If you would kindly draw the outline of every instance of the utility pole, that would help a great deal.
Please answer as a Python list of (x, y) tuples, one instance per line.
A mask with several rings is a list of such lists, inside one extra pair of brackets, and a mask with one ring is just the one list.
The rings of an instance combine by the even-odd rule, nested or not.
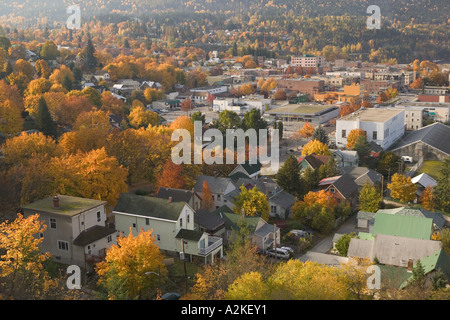
[(277, 239), (276, 224), (274, 224), (274, 243), (275, 259), (275, 263), (277, 260)]
[(183, 254), (184, 274), (185, 272), (185, 293), (189, 292), (188, 291), (188, 281), (186, 267), (186, 261), (185, 252), (184, 243), (184, 239), (181, 239), (182, 250)]

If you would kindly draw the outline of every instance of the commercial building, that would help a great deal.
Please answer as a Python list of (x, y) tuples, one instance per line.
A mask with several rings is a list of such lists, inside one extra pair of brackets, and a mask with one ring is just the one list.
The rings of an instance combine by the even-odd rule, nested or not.
[(273, 120), (289, 122), (309, 122), (315, 124), (322, 124), (327, 122), (332, 119), (338, 117), (339, 113), (339, 108), (333, 105), (305, 104), (290, 104), (266, 111), (266, 112)]
[(351, 130), (356, 129), (361, 129), (366, 131), (367, 140), (368, 142), (372, 141), (378, 144), (384, 149), (386, 149), (403, 136), (405, 129), (404, 123), (405, 111), (401, 109), (390, 108), (374, 108), (366, 109), (362, 108), (357, 111), (337, 120), (336, 123), (336, 143), (338, 147), (344, 147), (347, 143), (347, 138)]
[(323, 80), (312, 79), (304, 78), (297, 79), (281, 79), (277, 81), (277, 88), (292, 91), (299, 93), (309, 94), (312, 98), (316, 94), (325, 90), (325, 85)]
[(322, 56), (305, 55), (301, 56), (295, 56), (291, 58), (291, 65), (294, 66), (305, 68), (311, 67), (312, 68), (322, 67), (325, 63), (325, 58)]

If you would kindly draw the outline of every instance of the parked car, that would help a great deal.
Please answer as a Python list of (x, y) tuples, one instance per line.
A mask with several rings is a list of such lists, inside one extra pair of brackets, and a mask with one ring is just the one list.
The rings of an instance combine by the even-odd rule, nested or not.
[(268, 256), (272, 256), (277, 258), (278, 259), (288, 260), (291, 256), (289, 252), (286, 250), (279, 248), (275, 249), (271, 249), (267, 251)]
[(305, 238), (309, 239), (312, 235), (312, 232), (304, 230), (292, 230), (288, 233), (290, 233), (300, 238)]
[(413, 160), (411, 156), (402, 156), (401, 159), (406, 163), (412, 163)]

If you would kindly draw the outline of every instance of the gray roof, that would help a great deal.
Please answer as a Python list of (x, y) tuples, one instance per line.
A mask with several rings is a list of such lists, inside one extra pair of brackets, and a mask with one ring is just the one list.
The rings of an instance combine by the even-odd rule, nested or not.
[(376, 214), (376, 213), (364, 211), (358, 211), (357, 215), (357, 219), (368, 220), (370, 220), (374, 218)]
[(350, 175), (358, 186), (363, 186), (367, 181), (372, 185), (378, 182), (382, 183), (381, 182), (382, 178), (381, 174), (371, 169), (364, 167), (342, 167), (340, 170), (342, 174), (346, 173)]
[(198, 241), (200, 240), (204, 233), (199, 231), (184, 229), (180, 229), (175, 238), (187, 240)]
[(168, 199), (171, 197), (173, 202), (183, 201), (189, 204), (194, 194), (193, 190), (188, 190), (171, 188), (161, 187), (158, 192), (156, 196), (157, 198)]
[(289, 209), (296, 201), (296, 197), (293, 195), (283, 190), (280, 192), (278, 192), (274, 195), (269, 198), (269, 202), (271, 202), (285, 209)]
[(416, 143), (420, 141), (433, 147), (439, 150), (448, 155), (450, 155), (450, 139), (447, 138), (450, 137), (450, 127), (438, 122), (432, 124), (417, 130), (411, 132), (405, 135), (394, 143), (390, 148), (392, 150), (396, 150), (404, 147), (408, 145)]
[(224, 194), (225, 190), (229, 183), (233, 183), (232, 182), (231, 178), (227, 177), (217, 177), (204, 175), (200, 175), (197, 179), (194, 189), (195, 192), (201, 193), (203, 188), (203, 182), (206, 180), (210, 188), (211, 192), (211, 193), (218, 194)]
[(195, 213), (194, 218), (195, 223), (209, 230), (214, 230), (222, 226), (224, 227), (225, 225), (225, 220), (219, 216), (204, 209), (200, 209)]
[[(266, 223), (255, 231), (254, 234), (260, 237), (264, 237), (274, 232), (274, 225), (273, 225)], [(277, 227), (277, 232), (280, 228)]]
[(320, 181), (319, 186), (326, 186), (327, 184), (331, 184), (347, 199), (349, 198), (356, 193), (358, 189), (358, 185), (357, 185), (349, 174), (342, 174), (344, 175), (334, 177), (326, 178)]
[(374, 240), (366, 240), (354, 238), (351, 239), (347, 256), (352, 257), (368, 258), (372, 260), (376, 258), (381, 264), (392, 265), (396, 266), (407, 267), (407, 263), (411, 258), (415, 263), (418, 259), (422, 259), (439, 250), (441, 245), (439, 241), (418, 239), (394, 236), (390, 235), (378, 234), (374, 238)]
[(115, 229), (113, 228), (108, 228), (104, 226), (96, 225), (84, 231), (83, 231), (73, 240), (73, 244), (76, 245), (81, 246), (85, 246), (114, 233), (115, 233)]

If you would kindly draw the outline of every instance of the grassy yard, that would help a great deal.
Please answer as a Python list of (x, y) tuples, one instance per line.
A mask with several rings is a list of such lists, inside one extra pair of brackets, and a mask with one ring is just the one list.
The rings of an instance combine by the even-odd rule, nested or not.
[(438, 179), (439, 177), (439, 172), (441, 167), (443, 163), (439, 161), (424, 161), (423, 165), (422, 166), (419, 171), (421, 173), (425, 173), (429, 175), (435, 179)]

